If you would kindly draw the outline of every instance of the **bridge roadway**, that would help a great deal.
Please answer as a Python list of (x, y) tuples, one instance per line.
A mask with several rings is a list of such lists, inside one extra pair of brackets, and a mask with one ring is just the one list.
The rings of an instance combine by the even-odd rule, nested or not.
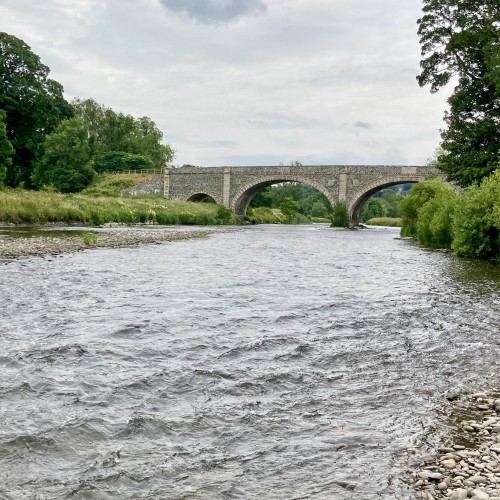
[(435, 168), (427, 166), (354, 165), (327, 165), (323, 166), (265, 166), (243, 167), (186, 167), (165, 169), (164, 174), (155, 176), (143, 184), (124, 190), (123, 194), (160, 194), (169, 199), (188, 201), (198, 201), (210, 195), (216, 202), (223, 205), (237, 214), (244, 214), (252, 198), (265, 187), (282, 182), (296, 182), (310, 185), (325, 195), (332, 205), (339, 201), (345, 202), (352, 222), (358, 222), (362, 206), (370, 196), (381, 189), (401, 183), (416, 183), (432, 175), (440, 175)]

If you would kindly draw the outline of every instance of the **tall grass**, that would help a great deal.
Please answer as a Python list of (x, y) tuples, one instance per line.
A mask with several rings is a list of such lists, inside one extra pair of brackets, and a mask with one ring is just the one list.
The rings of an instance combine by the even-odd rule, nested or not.
[(43, 224), (53, 222), (76, 223), (92, 225), (99, 225), (110, 222), (127, 224), (148, 223), (171, 225), (183, 224), (202, 225), (229, 224), (238, 222), (230, 211), (219, 205), (211, 204), (183, 202), (168, 200), (158, 196), (126, 197), (90, 196), (81, 194), (67, 195), (51, 192), (16, 190), (0, 191), (0, 222), (22, 224)]
[(370, 225), (376, 226), (395, 227), (401, 227), (402, 225), (402, 219), (400, 218), (384, 217), (374, 217), (376, 218), (372, 218), (365, 222), (365, 224)]

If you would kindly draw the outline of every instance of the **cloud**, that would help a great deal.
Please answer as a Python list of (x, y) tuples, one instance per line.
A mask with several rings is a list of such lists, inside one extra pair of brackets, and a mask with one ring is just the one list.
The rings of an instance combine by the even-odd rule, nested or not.
[(160, 3), (168, 10), (174, 12), (183, 14), (194, 19), (203, 24), (209, 24), (228, 23), (244, 16), (262, 13), (266, 11), (266, 6), (261, 0), (205, 0), (201, 1), (197, 0), (160, 0)]
[(358, 120), (354, 124), (355, 128), (368, 129), (372, 128), (372, 125), (369, 123)]

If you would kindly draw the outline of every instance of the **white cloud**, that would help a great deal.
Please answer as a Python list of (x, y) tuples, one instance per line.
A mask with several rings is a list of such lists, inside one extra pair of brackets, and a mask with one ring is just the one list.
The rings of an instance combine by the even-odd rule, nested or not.
[(176, 0), (49, 0), (37, 5), (30, 0), (4, 0), (0, 6), (0, 29), (25, 40), (51, 69), (51, 77), (64, 85), (67, 97), (91, 97), (112, 108), (138, 116), (149, 115), (164, 132), (166, 140), (177, 150), (176, 162), (202, 165), (267, 164), (297, 160), (303, 163), (424, 163), (437, 145), (447, 96), (443, 92), (433, 95), (418, 87), (415, 78), (419, 70), (419, 49), (415, 23), (420, 14), (421, 0), (239, 0), (184, 1)]

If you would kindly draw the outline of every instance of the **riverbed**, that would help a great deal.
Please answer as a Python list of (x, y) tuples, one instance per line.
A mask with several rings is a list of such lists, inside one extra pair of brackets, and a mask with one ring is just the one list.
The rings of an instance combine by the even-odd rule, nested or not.
[(99, 248), (48, 258), (23, 258), (0, 266), (0, 493), (7, 499), (50, 498), (189, 499), (413, 499), (411, 473), (421, 457), (447, 440), (447, 392), (482, 390), (498, 382), (500, 330), (500, 268), (497, 263), (460, 260), (446, 253), (418, 248), (413, 242), (397, 239), (398, 229), (335, 231), (317, 226), (255, 226), (202, 238), (129, 248)]

